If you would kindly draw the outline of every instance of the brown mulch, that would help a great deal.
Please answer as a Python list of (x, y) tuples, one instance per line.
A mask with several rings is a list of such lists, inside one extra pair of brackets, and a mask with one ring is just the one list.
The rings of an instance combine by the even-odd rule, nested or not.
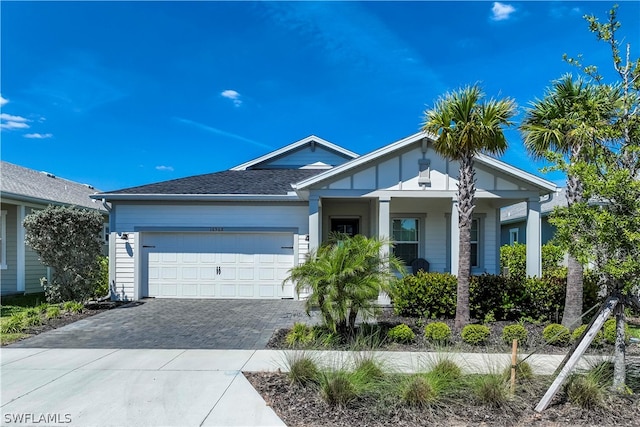
[(556, 397), (549, 408), (540, 414), (533, 410), (545, 390), (540, 385), (520, 392), (504, 406), (495, 408), (474, 403), (472, 399), (457, 399), (442, 403), (432, 407), (413, 407), (397, 403), (391, 403), (384, 406), (377, 402), (363, 398), (359, 399), (345, 407), (330, 406), (323, 401), (317, 388), (292, 384), (284, 373), (271, 372), (243, 373), (251, 384), (262, 396), (266, 402), (289, 427), (319, 427), (332, 426), (339, 427), (362, 426), (378, 427), (395, 426), (525, 426), (533, 425), (549, 427), (558, 426), (640, 426), (640, 399), (636, 396), (613, 397), (606, 403), (606, 407), (597, 408), (587, 411), (566, 402), (563, 396)]

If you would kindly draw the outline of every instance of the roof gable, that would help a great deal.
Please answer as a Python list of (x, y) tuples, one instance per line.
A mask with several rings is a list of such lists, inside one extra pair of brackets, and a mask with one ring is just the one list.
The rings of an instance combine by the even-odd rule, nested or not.
[(40, 204), (54, 204), (75, 206), (94, 209), (106, 212), (105, 208), (98, 201), (92, 200), (90, 196), (100, 191), (87, 184), (83, 184), (61, 178), (45, 172), (41, 172), (3, 161), (0, 166), (0, 191), (3, 197)]
[(342, 164), (357, 157), (357, 154), (329, 142), (321, 138), (312, 135), (282, 148), (271, 152), (250, 161), (234, 167), (230, 169), (236, 171), (254, 169), (298, 169), (302, 168), (313, 169), (324, 169)]
[[(294, 185), (295, 190), (324, 189), (386, 190), (453, 190), (457, 188), (458, 163), (443, 158), (434, 151), (432, 146), (433, 138), (422, 132), (415, 134), (300, 182)], [(503, 190), (519, 190), (536, 191), (543, 195), (555, 190), (555, 184), (486, 155), (478, 154), (476, 158), (476, 172), (478, 180), (478, 189), (484, 189), (488, 191)]]

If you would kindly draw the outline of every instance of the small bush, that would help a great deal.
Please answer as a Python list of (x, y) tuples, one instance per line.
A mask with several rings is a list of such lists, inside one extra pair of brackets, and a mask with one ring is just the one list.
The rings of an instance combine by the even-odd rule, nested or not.
[(39, 313), (38, 313), (34, 315), (24, 315), (22, 324), (23, 328), (27, 328), (33, 326), (38, 326), (42, 324), (42, 319)]
[(310, 384), (319, 382), (319, 371), (315, 362), (312, 358), (304, 355), (297, 355), (287, 359), (288, 368), (289, 368), (288, 376), (292, 383), (296, 383), (304, 386)]
[(433, 375), (437, 376), (446, 380), (456, 380), (460, 378), (462, 373), (461, 368), (454, 362), (448, 359), (442, 359), (436, 363), (431, 371)]
[(71, 313), (80, 313), (84, 310), (84, 305), (82, 303), (74, 301), (67, 301), (63, 303), (63, 307), (64, 311)]
[[(585, 331), (588, 325), (585, 324), (578, 327), (572, 332), (572, 341), (577, 341), (582, 335)], [(597, 332), (595, 337), (591, 344), (592, 347), (599, 347), (603, 345), (604, 339), (604, 335), (601, 329), (600, 331)]]
[(546, 343), (557, 346), (564, 346), (570, 343), (571, 338), (571, 334), (568, 328), (556, 323), (552, 323), (545, 327), (543, 331), (543, 337)]
[[(616, 340), (616, 318), (612, 318), (607, 320), (604, 324), (603, 329), (603, 333), (605, 341), (610, 344), (615, 344)], [(625, 329), (624, 336), (625, 334), (625, 343), (629, 343), (630, 338), (630, 334), (629, 329), (627, 324), (625, 323), (624, 329)]]
[(402, 390), (402, 400), (410, 406), (416, 406), (425, 407), (434, 402), (438, 399), (439, 395), (438, 387), (435, 386), (434, 381), (428, 376), (417, 374), (409, 377)]
[(507, 383), (502, 375), (496, 374), (486, 374), (482, 375), (477, 375), (472, 377), (472, 388), (475, 398), (481, 403), (488, 406), (496, 408), (504, 406), (508, 399), (508, 390)]
[(395, 342), (412, 342), (415, 338), (415, 334), (407, 324), (401, 324), (394, 327), (387, 332), (387, 335), (389, 339)]
[(108, 257), (104, 256), (100, 256), (98, 259), (99, 268), (96, 272), (95, 283), (93, 293), (93, 297), (98, 298), (104, 297), (109, 295), (109, 261)]
[(396, 314), (411, 317), (420, 317), (424, 316), (428, 318), (451, 317), (455, 314), (456, 304), (457, 280), (455, 276), (448, 273), (426, 272), (421, 271), (414, 275), (407, 275), (392, 288), (391, 296)]
[(601, 407), (604, 401), (605, 392), (604, 388), (593, 375), (573, 375), (569, 380), (565, 388), (568, 400), (572, 403), (577, 405), (584, 409), (589, 410)]
[(479, 325), (474, 324), (470, 325), (466, 325), (462, 330), (461, 335), (464, 342), (473, 345), (480, 345), (484, 344), (489, 337), (490, 333), (490, 329), (484, 325)]
[[(533, 378), (533, 371), (530, 364), (525, 361), (518, 359), (516, 363), (516, 378), (523, 380), (528, 380)], [(504, 377), (509, 380), (511, 376), (511, 367), (510, 365), (505, 368), (504, 373)]]
[(48, 307), (46, 311), (45, 316), (47, 319), (53, 319), (59, 317), (61, 314), (61, 310), (59, 306), (55, 305), (52, 305)]
[(335, 406), (345, 406), (357, 398), (358, 394), (355, 386), (352, 382), (349, 373), (344, 371), (337, 371), (333, 372), (327, 372), (320, 375), (320, 390), (323, 400), (330, 405)]
[(314, 337), (312, 329), (304, 323), (296, 322), (293, 326), (291, 330), (286, 334), (285, 341), (289, 347), (294, 347), (300, 345), (306, 345), (312, 342)]
[(451, 330), (447, 324), (443, 322), (436, 322), (428, 324), (425, 328), (424, 335), (427, 340), (432, 343), (439, 344), (445, 344), (450, 340), (451, 336)]
[(367, 384), (378, 381), (384, 378), (384, 373), (381, 366), (377, 361), (370, 357), (365, 357), (357, 360), (355, 369), (353, 375), (357, 377), (359, 382), (363, 384)]
[(528, 332), (525, 327), (519, 324), (515, 324), (513, 325), (509, 325), (504, 327), (502, 331), (502, 339), (506, 344), (511, 345), (514, 339), (518, 340), (519, 345), (525, 345), (527, 341), (528, 336)]
[(17, 333), (22, 331), (23, 327), (23, 320), (25, 316), (21, 313), (16, 313), (7, 318), (4, 318), (2, 322), (1, 332), (2, 334)]

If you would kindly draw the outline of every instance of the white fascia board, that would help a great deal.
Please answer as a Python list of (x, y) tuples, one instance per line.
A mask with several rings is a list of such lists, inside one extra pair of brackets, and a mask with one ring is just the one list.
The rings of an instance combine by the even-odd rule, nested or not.
[(314, 141), (323, 146), (352, 158), (357, 158), (358, 154), (313, 135), (310, 136), (279, 149), (266, 154), (262, 156), (239, 165), (231, 168), (228, 170), (245, 170), (250, 167), (268, 160), (272, 158), (275, 158), (300, 147), (304, 146), (312, 141)]
[(290, 193), (286, 195), (241, 194), (216, 194), (212, 195), (204, 194), (94, 194), (90, 198), (109, 201), (301, 201), (300, 197), (294, 193)]
[(372, 161), (393, 152), (422, 139), (427, 138), (433, 139), (431, 135), (424, 132), (419, 132), (412, 135), (364, 155), (356, 158), (355, 159), (307, 179), (292, 185), (294, 189), (299, 190), (304, 189), (309, 186), (347, 171)]
[(543, 178), (539, 177), (494, 158), (484, 154), (480, 153), (476, 155), (475, 160), (481, 163), (524, 181), (529, 183), (541, 189), (540, 194), (547, 194), (551, 192), (556, 192), (558, 188), (556, 184)]

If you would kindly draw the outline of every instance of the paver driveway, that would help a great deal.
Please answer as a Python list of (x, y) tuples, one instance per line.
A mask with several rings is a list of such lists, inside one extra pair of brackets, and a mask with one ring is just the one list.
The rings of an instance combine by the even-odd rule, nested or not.
[(134, 349), (263, 349), (275, 330), (284, 327), (290, 327), (296, 321), (313, 321), (304, 313), (304, 302), (289, 300), (228, 300), (144, 299), (141, 304), (120, 307), (13, 344), (9, 347), (36, 348), (111, 348)]

